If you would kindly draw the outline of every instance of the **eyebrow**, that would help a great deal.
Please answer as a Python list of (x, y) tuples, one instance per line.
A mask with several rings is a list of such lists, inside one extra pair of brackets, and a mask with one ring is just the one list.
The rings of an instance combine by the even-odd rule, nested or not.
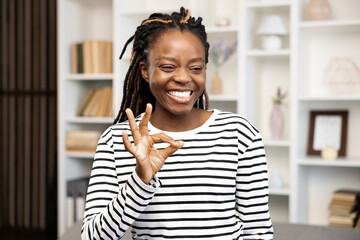
[[(173, 61), (171, 62), (176, 62), (176, 59), (171, 57), (160, 57), (156, 59), (155, 60), (155, 61), (166, 60)], [(194, 58), (190, 60), (190, 63), (197, 62), (205, 62), (203, 58), (199, 57), (198, 58)]]

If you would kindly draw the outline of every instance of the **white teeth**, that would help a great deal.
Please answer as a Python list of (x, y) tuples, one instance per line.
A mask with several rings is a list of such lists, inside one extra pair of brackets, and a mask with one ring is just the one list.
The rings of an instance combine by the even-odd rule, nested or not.
[(187, 98), (191, 95), (191, 91), (181, 91), (183, 92), (177, 91), (169, 91), (168, 94), (175, 97), (180, 98)]

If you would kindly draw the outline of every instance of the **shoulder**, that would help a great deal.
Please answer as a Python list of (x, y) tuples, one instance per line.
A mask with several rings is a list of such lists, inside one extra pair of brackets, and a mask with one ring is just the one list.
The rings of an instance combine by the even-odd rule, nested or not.
[(215, 113), (217, 114), (215, 119), (214, 122), (215, 125), (221, 125), (225, 127), (229, 127), (232, 128), (236, 127), (240, 132), (250, 136), (255, 136), (259, 134), (259, 130), (246, 118), (238, 114), (226, 111), (215, 109)]
[[(113, 124), (107, 127), (105, 131), (103, 133), (100, 138), (101, 141), (106, 142), (110, 141), (114, 138), (122, 138), (122, 135), (123, 131), (126, 131), (131, 134), (131, 131), (128, 120), (122, 122)], [(140, 115), (135, 118), (135, 119), (137, 123), (140, 121), (143, 115), (143, 114)]]

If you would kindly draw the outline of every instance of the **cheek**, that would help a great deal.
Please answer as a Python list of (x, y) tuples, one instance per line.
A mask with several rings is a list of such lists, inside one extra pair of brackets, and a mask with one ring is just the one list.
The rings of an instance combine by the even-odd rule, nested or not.
[(200, 88), (204, 89), (206, 85), (206, 72), (204, 72), (204, 73), (198, 76), (197, 79), (197, 84)]

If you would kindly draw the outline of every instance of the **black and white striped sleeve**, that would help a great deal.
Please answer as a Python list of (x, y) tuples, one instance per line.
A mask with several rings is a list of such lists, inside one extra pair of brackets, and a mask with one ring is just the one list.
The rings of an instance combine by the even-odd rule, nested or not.
[(118, 185), (117, 174), (114, 153), (111, 129), (107, 129), (102, 136), (99, 141), (96, 152), (88, 188), (84, 217), (81, 233), (82, 240), (99, 239), (120, 239), (129, 227), (138, 217), (146, 207), (155, 193), (156, 189), (161, 185), (157, 178), (153, 186), (145, 185), (139, 178), (134, 171), (130, 176), (125, 184)]
[(239, 150), (239, 155), (238, 168), (236, 180), (236, 205), (238, 217), (243, 224), (243, 239), (273, 239), (273, 232), (272, 223), (270, 217), (268, 202), (268, 176), (266, 159), (264, 147), (260, 133), (256, 131), (254, 136), (246, 144), (243, 142), (239, 149), (243, 148), (243, 152)]

